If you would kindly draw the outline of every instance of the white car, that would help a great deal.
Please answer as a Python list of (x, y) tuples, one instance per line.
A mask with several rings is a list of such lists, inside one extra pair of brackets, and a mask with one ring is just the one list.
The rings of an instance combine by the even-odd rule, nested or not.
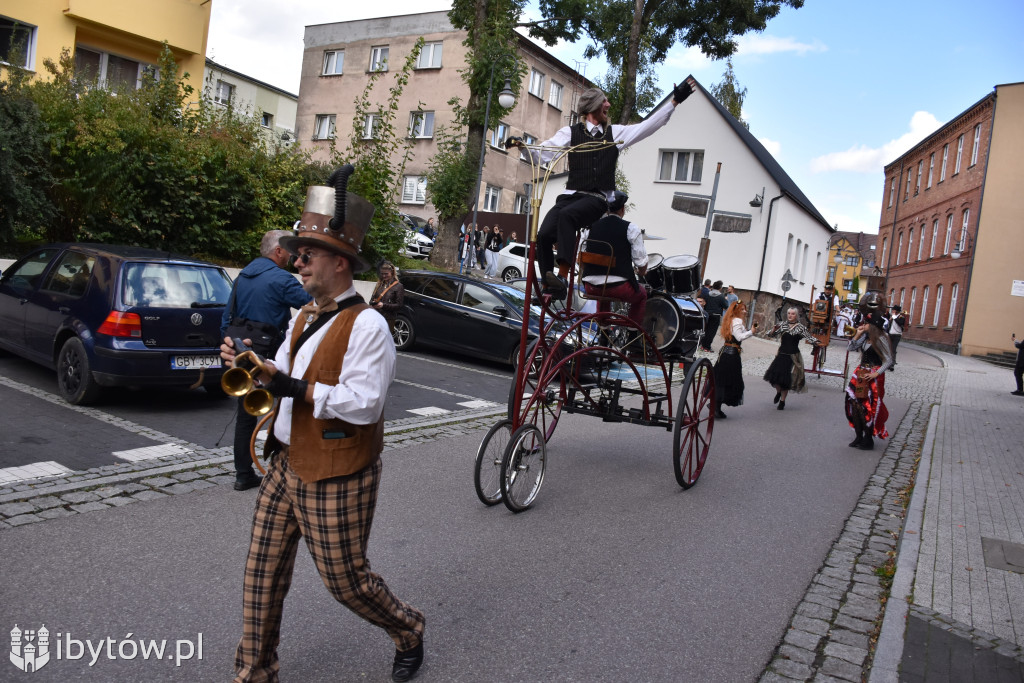
[(429, 257), (434, 245), (433, 241), (421, 233), (406, 230), (405, 237), (405, 255), (412, 258), (425, 259)]
[(512, 242), (498, 252), (497, 259), (497, 272), (499, 277), (505, 282), (515, 279), (524, 277), (526, 272), (528, 249), (526, 244)]

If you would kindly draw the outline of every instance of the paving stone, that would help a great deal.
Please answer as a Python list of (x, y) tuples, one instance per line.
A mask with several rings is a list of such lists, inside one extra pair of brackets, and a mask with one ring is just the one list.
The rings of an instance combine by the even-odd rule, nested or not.
[(234, 475), (223, 475), (221, 476), (213, 477), (207, 480), (215, 485), (233, 484), (234, 480)]
[(826, 595), (818, 592), (808, 591), (804, 597), (805, 601), (823, 606), (832, 610), (838, 610), (841, 604), (839, 598)]
[(811, 618), (829, 621), (833, 618), (833, 609), (805, 600), (797, 608), (797, 614)]
[(797, 614), (793, 618), (791, 623), (792, 627), (804, 631), (818, 635), (823, 636), (827, 634), (829, 629), (829, 621), (822, 619), (808, 617)]
[(103, 499), (109, 498), (122, 495), (124, 492), (120, 486), (108, 486), (95, 489), (91, 492)]
[(866, 634), (856, 633), (845, 629), (837, 628), (830, 632), (830, 641), (866, 650), (869, 648), (869, 638)]
[(866, 634), (871, 632), (873, 626), (871, 622), (857, 619), (841, 613), (834, 621), (834, 626), (847, 629), (858, 633), (862, 633)]
[(177, 480), (164, 476), (158, 476), (141, 480), (139, 483), (146, 486), (158, 488), (172, 485), (178, 483)]
[(192, 471), (185, 471), (187, 472), (182, 472), (171, 475), (173, 478), (183, 482), (192, 481), (201, 477), (201, 475), (196, 472)]
[(71, 506), (71, 509), (80, 513), (98, 511), (110, 508), (110, 506), (103, 503), (93, 501)]
[(32, 513), (39, 509), (35, 504), (26, 502), (14, 502), (16, 503), (11, 503), (0, 505), (0, 515), (7, 517), (14, 517), (19, 515)]
[(839, 609), (839, 614), (868, 621), (874, 620), (878, 615), (881, 610), (880, 604), (876, 603), (866, 605), (862, 603), (847, 602)]
[(815, 676), (812, 681), (812, 683), (845, 683), (844, 679), (835, 678), (835, 677), (824, 674), (819, 671)]
[(217, 485), (207, 480), (197, 480), (191, 483), (194, 490), (199, 490), (207, 488), (212, 488)]
[(192, 482), (180, 482), (173, 485), (164, 487), (162, 490), (166, 492), (174, 495), (192, 492), (195, 488)]
[(131, 482), (132, 483), (119, 484), (119, 488), (126, 494), (136, 493), (140, 491), (149, 490), (148, 487), (142, 485), (142, 484)]
[(770, 668), (781, 675), (798, 680), (806, 680), (812, 673), (811, 667), (806, 664), (790, 660), (781, 659), (777, 659), (771, 663)]
[(8, 525), (13, 526), (19, 526), (40, 521), (44, 518), (35, 514), (24, 514), (18, 516), (12, 517), (5, 520)]
[(759, 680), (759, 683), (792, 683), (794, 679), (788, 678), (771, 671), (767, 671)]
[(820, 668), (821, 672), (840, 679), (859, 683), (862, 679), (862, 668), (840, 659), (833, 657), (826, 657), (823, 662)]
[(816, 657), (816, 653), (811, 651), (791, 645), (785, 644), (780, 647), (778, 652), (779, 656), (788, 659), (804, 664), (812, 665)]
[(829, 642), (824, 649), (824, 655), (829, 656), (836, 657), (855, 665), (861, 668), (868, 655), (867, 649), (854, 647), (837, 642)]
[(142, 501), (153, 500), (160, 498), (167, 497), (167, 494), (152, 490), (145, 490), (137, 493), (132, 496), (134, 499)]
[(41, 496), (31, 500), (32, 504), (36, 506), (39, 510), (43, 510), (56, 507), (61, 507), (66, 503), (55, 496)]
[(59, 508), (52, 508), (40, 511), (38, 515), (46, 519), (51, 519), (75, 515), (76, 513), (70, 510), (61, 507)]
[(220, 467), (210, 467), (198, 470), (197, 471), (198, 474), (205, 477), (216, 476), (223, 474), (226, 471)]
[(67, 503), (78, 504), (92, 502), (100, 500), (100, 496), (88, 491), (75, 491), (62, 495), (60, 499)]
[(104, 500), (105, 503), (115, 507), (121, 507), (138, 501), (132, 497), (118, 496)]
[(808, 650), (815, 651), (821, 640), (820, 636), (793, 628), (789, 628), (784, 637), (784, 642), (788, 643), (794, 646)]

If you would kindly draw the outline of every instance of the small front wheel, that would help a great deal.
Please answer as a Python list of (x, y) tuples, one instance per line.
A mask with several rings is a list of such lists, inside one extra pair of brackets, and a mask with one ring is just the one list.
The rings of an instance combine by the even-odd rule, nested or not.
[(512, 433), (512, 421), (505, 419), (492, 426), (483, 439), (480, 444), (476, 458), (474, 476), (474, 482), (477, 495), (481, 502), (488, 506), (494, 505), (500, 502), (502, 498), (502, 494), (500, 482), (502, 462)]
[(502, 499), (508, 509), (516, 513), (524, 511), (531, 507), (541, 487), (546, 467), (546, 444), (544, 436), (540, 429), (535, 424), (524, 424), (512, 434), (511, 440), (506, 448), (502, 462), (500, 482)]

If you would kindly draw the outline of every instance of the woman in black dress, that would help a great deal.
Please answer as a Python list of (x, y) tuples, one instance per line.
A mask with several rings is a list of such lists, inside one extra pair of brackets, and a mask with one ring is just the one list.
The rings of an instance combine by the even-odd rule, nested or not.
[(748, 309), (742, 301), (737, 301), (730, 305), (723, 316), (719, 332), (725, 342), (714, 367), (716, 398), (716, 418), (725, 418), (726, 414), (721, 409), (722, 405), (738, 406), (743, 403), (744, 384), (742, 373), (742, 363), (740, 358), (741, 342), (752, 335), (757, 328), (757, 322), (753, 326), (753, 330), (747, 330), (743, 323)]
[(786, 312), (786, 321), (778, 324), (766, 335), (770, 338), (781, 335), (781, 343), (777, 355), (767, 370), (763, 378), (773, 386), (777, 392), (774, 398), (779, 410), (785, 410), (786, 399), (789, 392), (800, 393), (806, 391), (803, 360), (799, 345), (802, 338), (814, 344), (820, 343), (803, 324), (798, 322), (798, 310), (792, 306)]

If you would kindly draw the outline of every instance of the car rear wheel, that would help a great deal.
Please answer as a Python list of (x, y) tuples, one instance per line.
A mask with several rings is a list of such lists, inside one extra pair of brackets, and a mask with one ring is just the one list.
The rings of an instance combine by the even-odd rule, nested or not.
[(403, 315), (399, 314), (395, 319), (392, 332), (396, 350), (403, 351), (410, 349), (414, 343), (415, 335), (413, 325), (410, 319)]
[(66, 341), (60, 352), (57, 367), (57, 374), (59, 393), (68, 402), (77, 405), (87, 405), (95, 401), (99, 395), (101, 388), (92, 375), (89, 361), (83, 343), (76, 337), (72, 337)]
[(503, 281), (507, 282), (512, 280), (517, 279), (522, 277), (522, 273), (518, 268), (513, 266), (509, 266), (504, 269), (502, 273), (502, 277)]

